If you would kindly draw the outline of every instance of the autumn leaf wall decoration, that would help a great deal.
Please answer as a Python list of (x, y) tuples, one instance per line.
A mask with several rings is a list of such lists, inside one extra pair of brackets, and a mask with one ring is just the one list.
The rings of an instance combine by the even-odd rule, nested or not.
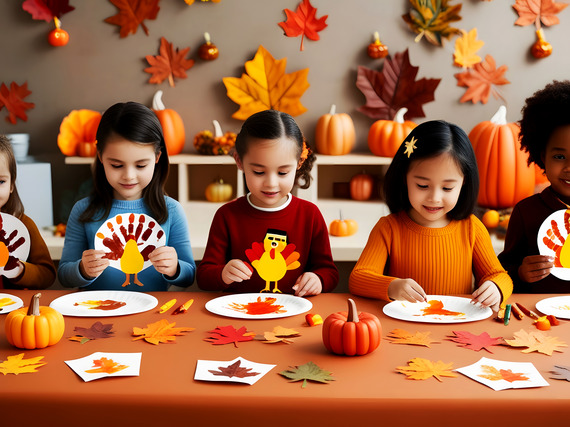
[(22, 9), (30, 13), (34, 20), (43, 20), (49, 23), (55, 17), (59, 18), (66, 13), (73, 11), (75, 7), (69, 5), (69, 0), (25, 0), (22, 4)]
[(269, 109), (273, 109), (288, 113), (292, 116), (297, 116), (308, 110), (300, 103), (300, 98), (310, 85), (307, 80), (308, 68), (287, 74), (285, 72), (287, 58), (276, 60), (263, 46), (259, 46), (253, 60), (245, 62), (246, 73), (240, 78), (232, 77), (224, 77), (223, 82), (227, 90), (227, 95), (231, 100), (240, 105), (240, 109), (231, 116), (236, 119), (244, 120), (254, 113)]
[(327, 27), (326, 21), (328, 14), (318, 18), (316, 16), (317, 9), (312, 6), (309, 0), (303, 0), (298, 6), (295, 12), (288, 9), (283, 9), (287, 17), (286, 21), (277, 24), (284, 30), (286, 36), (291, 37), (296, 37), (301, 36), (300, 52), (304, 50), (304, 36), (316, 42), (320, 37), (318, 33)]
[(9, 114), (6, 119), (9, 123), (16, 124), (18, 118), (26, 122), (28, 117), (27, 118), (26, 110), (36, 107), (34, 103), (25, 102), (24, 98), (31, 94), (27, 87), (27, 81), (23, 85), (19, 85), (11, 81), (9, 89), (4, 82), (0, 86), (0, 112), (5, 106)]
[(450, 0), (410, 0), (412, 8), (409, 13), (402, 15), (403, 20), (408, 24), (409, 28), (418, 35), (414, 41), (419, 42), (424, 36), (428, 42), (437, 46), (442, 46), (444, 37), (448, 39), (454, 35), (460, 34), (459, 30), (450, 26), (450, 23), (461, 20), (459, 13), (462, 6), (461, 4), (450, 6), (448, 4)]
[(491, 93), (496, 99), (501, 98), (505, 103), (506, 101), (496, 86), (506, 85), (511, 82), (504, 77), (505, 72), (509, 69), (505, 64), (497, 68), (494, 58), (490, 55), (486, 55), (484, 61), (474, 65), (472, 70), (469, 69), (461, 73), (454, 74), (457, 80), (457, 86), (464, 87), (468, 87), (464, 94), (460, 99), (460, 102), (472, 101), (473, 104), (480, 102), (485, 105), (487, 102)]
[(460, 30), (462, 35), (456, 39), (455, 43), (454, 60), (454, 65), (465, 68), (471, 68), (476, 64), (481, 62), (482, 58), (476, 53), (484, 46), (484, 42), (480, 40), (477, 40), (477, 28), (474, 28), (468, 32), (464, 30)]
[(167, 79), (171, 87), (175, 87), (174, 78), (187, 78), (186, 71), (190, 69), (194, 64), (194, 60), (185, 58), (190, 49), (189, 47), (181, 50), (174, 48), (173, 44), (169, 42), (162, 36), (159, 52), (159, 55), (155, 56), (149, 55), (145, 57), (150, 66), (143, 70), (152, 75), (149, 79), (149, 83), (159, 84)]
[(140, 25), (147, 36), (150, 34), (144, 22), (146, 20), (155, 20), (160, 8), (158, 4), (160, 0), (108, 0), (119, 9), (119, 12), (113, 16), (106, 18), (104, 21), (110, 24), (120, 26), (120, 37), (123, 38), (136, 33), (139, 26)]

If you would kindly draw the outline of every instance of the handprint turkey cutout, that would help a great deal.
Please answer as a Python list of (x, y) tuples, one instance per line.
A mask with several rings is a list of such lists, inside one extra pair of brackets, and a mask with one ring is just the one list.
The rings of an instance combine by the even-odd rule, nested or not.
[(26, 261), (30, 250), (30, 236), (27, 228), (19, 219), (11, 215), (4, 213), (0, 213), (0, 274), (8, 278), (15, 278), (19, 273), (18, 264), (18, 260), (22, 261)]
[(551, 271), (552, 274), (563, 280), (570, 280), (570, 209), (556, 211), (548, 217), (547, 217), (541, 226), (538, 233), (537, 242), (540, 254), (554, 257), (554, 266)]

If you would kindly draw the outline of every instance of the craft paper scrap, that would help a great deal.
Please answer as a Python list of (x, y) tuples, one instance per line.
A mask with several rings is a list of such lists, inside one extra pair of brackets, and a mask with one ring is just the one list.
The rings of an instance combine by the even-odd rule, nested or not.
[(548, 386), (550, 385), (540, 374), (531, 362), (515, 362), (495, 360), (483, 357), (477, 362), (471, 365), (456, 369), (456, 371), (497, 391), (513, 388), (528, 388)]
[(139, 376), (142, 353), (114, 353), (96, 352), (88, 356), (78, 359), (70, 360), (65, 362), (74, 372), (86, 382), (106, 377), (129, 376)]
[(198, 360), (197, 363), (194, 379), (197, 380), (219, 382), (234, 382), (252, 385), (254, 384), (277, 365), (263, 364), (250, 361), (238, 356), (237, 358), (229, 361)]

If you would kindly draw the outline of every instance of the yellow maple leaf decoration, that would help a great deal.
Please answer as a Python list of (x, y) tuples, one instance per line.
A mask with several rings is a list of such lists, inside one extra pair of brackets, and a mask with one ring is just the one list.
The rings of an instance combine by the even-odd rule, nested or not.
[(26, 359), (23, 358), (25, 354), (23, 353), (13, 356), (8, 356), (6, 360), (0, 363), (0, 373), (5, 375), (10, 373), (17, 375), (21, 373), (33, 373), (37, 372), (37, 368), (46, 364), (45, 362), (40, 362), (44, 356), (40, 356), (32, 358)]
[(276, 326), (272, 331), (268, 332), (264, 332), (263, 338), (259, 339), (264, 343), (275, 343), (282, 342), (288, 344), (292, 343), (294, 341), (289, 338), (300, 336), (299, 332), (293, 329), (287, 328), (280, 326)]
[(407, 379), (418, 380), (424, 380), (433, 376), (436, 379), (441, 382), (442, 381), (440, 377), (457, 377), (457, 374), (451, 371), (453, 363), (445, 363), (441, 361), (435, 362), (421, 358), (413, 358), (408, 362), (408, 366), (401, 366), (396, 368), (397, 372), (405, 374)]
[(402, 344), (417, 345), (429, 347), (431, 343), (438, 342), (432, 340), (429, 336), (431, 332), (419, 332), (417, 331), (413, 334), (405, 330), (401, 329), (394, 329), (388, 334), (387, 338), (391, 343), (398, 344)]
[(529, 332), (522, 329), (520, 331), (513, 334), (515, 338), (511, 340), (505, 339), (505, 342), (512, 347), (529, 347), (521, 351), (524, 353), (537, 352), (551, 356), (554, 351), (559, 352), (563, 351), (558, 347), (567, 347), (566, 343), (562, 341), (559, 341), (557, 337), (553, 337), (546, 335), (538, 330)]
[(417, 142), (417, 138), (413, 137), (412, 138), (412, 139), (408, 141), (405, 141), (405, 145), (406, 149), (405, 148), (404, 154), (408, 154), (407, 155), (409, 159), (410, 156), (417, 147), (416, 147), (415, 143)]
[(158, 345), (160, 343), (174, 342), (176, 340), (176, 336), (180, 336), (184, 335), (183, 332), (193, 331), (195, 328), (182, 327), (174, 328), (176, 322), (170, 323), (165, 318), (148, 325), (144, 328), (133, 327), (133, 335), (138, 337), (132, 339), (135, 340), (143, 339), (152, 344)]
[(255, 113), (269, 109), (275, 109), (297, 117), (308, 110), (301, 104), (300, 98), (309, 86), (307, 79), (309, 68), (286, 74), (286, 59), (275, 60), (272, 56), (264, 47), (260, 45), (253, 60), (245, 62), (246, 73), (240, 78), (232, 77), (224, 77), (223, 82), (227, 90), (227, 95), (231, 100), (240, 105), (240, 109), (231, 116), (236, 119), (244, 120)]
[(461, 30), (462, 36), (456, 39), (454, 55), (454, 65), (466, 68), (471, 68), (476, 64), (481, 62), (482, 58), (476, 54), (482, 47), (485, 43), (481, 40), (477, 40), (477, 28), (473, 28), (471, 31), (467, 32), (465, 30)]

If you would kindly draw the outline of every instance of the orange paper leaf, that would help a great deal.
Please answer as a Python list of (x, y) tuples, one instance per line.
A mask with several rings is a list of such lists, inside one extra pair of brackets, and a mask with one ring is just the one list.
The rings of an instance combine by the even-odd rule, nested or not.
[(505, 340), (507, 344), (513, 347), (529, 347), (521, 351), (524, 353), (537, 352), (551, 356), (554, 351), (558, 352), (562, 352), (561, 347), (567, 347), (567, 345), (564, 341), (559, 341), (557, 337), (548, 336), (538, 330), (529, 332), (521, 329), (519, 332), (514, 333), (514, 339), (510, 340)]
[(27, 121), (27, 117), (26, 110), (34, 108), (36, 104), (23, 101), (27, 96), (31, 94), (27, 87), (27, 82), (20, 86), (14, 82), (10, 82), (10, 89), (3, 82), (0, 87), (0, 111), (4, 106), (8, 110), (9, 116), (5, 118), (9, 123), (16, 124), (18, 118), (24, 121)]
[(432, 332), (419, 332), (417, 331), (413, 334), (405, 330), (399, 329), (394, 329), (388, 334), (387, 339), (392, 343), (397, 344), (401, 344), (418, 345), (423, 346), (430, 347), (430, 344), (436, 342), (432, 340), (429, 336)]
[(297, 116), (308, 110), (300, 103), (300, 98), (310, 85), (307, 80), (308, 68), (288, 74), (285, 73), (286, 59), (276, 60), (271, 55), (264, 47), (260, 46), (253, 59), (245, 63), (246, 74), (242, 74), (242, 78), (224, 77), (223, 81), (227, 91), (227, 95), (231, 100), (240, 105), (240, 109), (233, 114), (233, 118), (244, 120), (254, 113), (269, 109), (273, 109), (285, 112), (293, 116)]
[(86, 370), (85, 373), (105, 373), (112, 374), (120, 371), (125, 369), (129, 367), (128, 365), (120, 365), (119, 363), (115, 362), (111, 359), (107, 359), (106, 357), (102, 357), (101, 359), (93, 360), (94, 369)]
[(396, 368), (397, 371), (406, 375), (407, 379), (418, 380), (424, 380), (433, 376), (436, 379), (441, 382), (442, 381), (440, 377), (455, 377), (458, 375), (451, 371), (453, 363), (445, 363), (441, 361), (435, 362), (421, 358), (414, 358), (409, 361), (407, 366), (401, 366)]
[(569, 5), (566, 3), (562, 3), (551, 0), (517, 0), (513, 7), (518, 12), (519, 18), (515, 21), (515, 25), (524, 26), (529, 25), (534, 23), (537, 29), (541, 29), (541, 23), (547, 26), (559, 24), (559, 19), (556, 15)]
[(299, 332), (293, 329), (285, 328), (280, 326), (276, 326), (272, 331), (264, 332), (264, 335), (254, 338), (263, 342), (264, 343), (276, 343), (280, 342), (284, 343), (289, 344), (293, 342), (290, 338), (296, 337), (300, 336)]
[(107, 23), (120, 26), (120, 37), (123, 38), (136, 33), (139, 25), (140, 25), (147, 36), (149, 34), (148, 29), (144, 23), (146, 19), (155, 20), (159, 11), (158, 0), (108, 0), (120, 10), (116, 15), (104, 19)]
[(134, 340), (143, 339), (149, 343), (157, 345), (160, 343), (174, 342), (176, 340), (176, 336), (180, 336), (184, 335), (183, 332), (193, 331), (195, 328), (182, 327), (174, 328), (176, 322), (170, 323), (165, 318), (148, 325), (144, 328), (133, 327), (133, 335), (138, 337), (132, 339)]
[(174, 88), (174, 77), (181, 78), (187, 78), (186, 70), (190, 69), (194, 64), (194, 60), (185, 58), (190, 49), (189, 47), (181, 50), (177, 49), (162, 36), (159, 55), (155, 56), (149, 55), (145, 57), (150, 66), (143, 70), (152, 75), (149, 80), (149, 83), (159, 84), (168, 78), (170, 86)]
[(301, 40), (300, 51), (304, 51), (304, 39), (305, 35), (310, 39), (315, 41), (320, 39), (318, 32), (327, 27), (326, 20), (329, 15), (325, 15), (317, 19), (316, 14), (317, 9), (312, 6), (309, 0), (303, 0), (298, 6), (295, 12), (288, 9), (283, 10), (287, 16), (287, 20), (278, 24), (285, 32), (285, 35), (289, 37), (296, 37), (300, 35), (302, 36)]
[(490, 55), (487, 54), (484, 61), (474, 65), (473, 69), (460, 73), (455, 74), (457, 81), (457, 85), (463, 87), (467, 87), (465, 94), (461, 97), (460, 102), (472, 101), (474, 104), (479, 102), (486, 104), (491, 93), (497, 99), (502, 97), (495, 86), (511, 83), (503, 76), (508, 68), (506, 65), (496, 68), (495, 59)]
[(45, 362), (40, 362), (44, 356), (40, 356), (28, 359), (24, 359), (24, 353), (13, 356), (7, 356), (7, 360), (0, 363), (0, 373), (5, 375), (10, 373), (17, 375), (21, 373), (33, 373), (37, 372), (37, 368), (46, 364)]
[(461, 30), (462, 36), (456, 39), (454, 55), (454, 65), (467, 68), (471, 68), (476, 64), (481, 62), (481, 57), (476, 54), (484, 44), (482, 40), (477, 40), (477, 29), (475, 28), (468, 32)]
[(504, 370), (504, 369), (497, 370), (495, 367), (487, 365), (481, 365), (482, 370), (487, 375), (478, 375), (478, 376), (492, 381), (505, 380), (511, 383), (515, 381), (526, 381), (530, 379), (522, 374), (524, 373), (513, 373), (511, 369)]

